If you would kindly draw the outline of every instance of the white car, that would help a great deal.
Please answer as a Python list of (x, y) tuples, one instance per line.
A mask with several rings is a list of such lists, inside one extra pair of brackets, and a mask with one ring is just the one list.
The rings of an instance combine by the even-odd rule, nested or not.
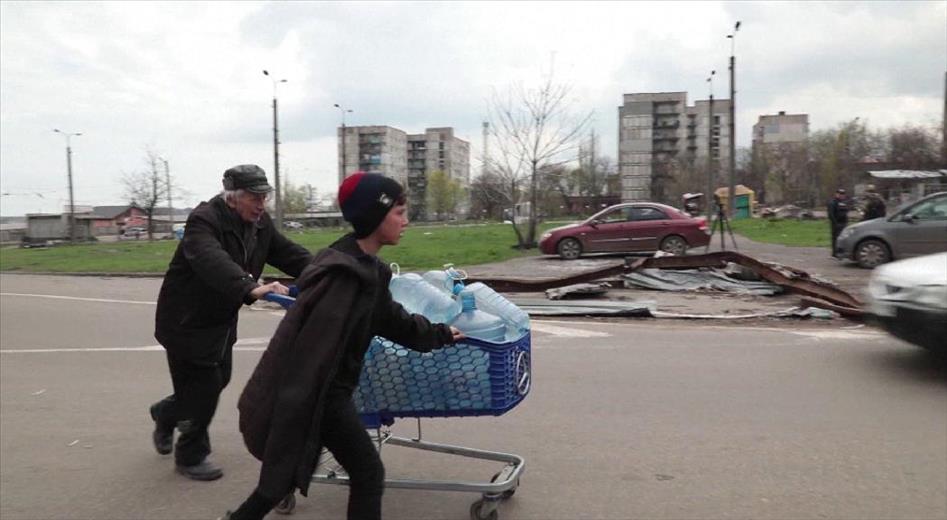
[(943, 252), (894, 262), (876, 267), (869, 280), (867, 310), (889, 333), (901, 339), (940, 353), (947, 353), (947, 252)]

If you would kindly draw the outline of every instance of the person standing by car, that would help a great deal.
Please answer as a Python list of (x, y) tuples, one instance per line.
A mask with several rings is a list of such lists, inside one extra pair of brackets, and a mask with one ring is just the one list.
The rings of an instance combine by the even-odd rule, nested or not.
[(865, 221), (883, 217), (886, 215), (886, 206), (884, 200), (877, 192), (873, 184), (869, 184), (866, 188), (864, 197), (865, 197), (863, 220)]
[(848, 214), (849, 208), (845, 189), (839, 188), (828, 204), (827, 211), (831, 227), (831, 255), (836, 258), (836, 243), (839, 235), (848, 223)]
[(354, 231), (318, 253), (298, 280), (299, 296), (280, 324), (239, 399), (240, 428), (249, 451), (263, 462), (257, 487), (236, 511), (226, 513), (223, 518), (231, 520), (259, 520), (297, 488), (306, 494), (323, 446), (329, 450), (350, 476), (348, 519), (369, 520), (380, 519), (385, 470), (376, 448), (360, 420), (352, 398), (359, 381), (363, 360), (373, 336), (378, 335), (424, 353), (464, 338), (456, 328), (430, 322), (423, 316), (409, 313), (392, 298), (388, 285), (393, 273), (376, 255), (384, 245), (397, 245), (408, 222), (405, 195), (401, 185), (389, 177), (358, 172), (344, 180), (338, 198), (344, 219), (352, 224)]
[[(161, 287), (157, 303), (155, 337), (165, 349), (173, 386), (173, 394), (151, 406), (150, 413), (155, 427), (152, 437), (155, 449), (161, 454), (175, 453), (176, 471), (194, 480), (214, 480), (222, 476), (222, 470), (207, 459), (211, 451), (208, 428), (216, 409), (219, 396), (231, 378), (232, 348), (237, 339), (238, 313), (242, 305), (249, 304), (271, 292), (286, 294), (289, 289), (277, 282), (262, 285), (257, 281), (267, 263), (296, 278), (313, 257), (305, 248), (288, 240), (276, 229), (264, 207), (271, 189), (264, 171), (257, 165), (238, 165), (223, 172), (223, 193), (199, 205), (190, 215)], [(175, 426), (179, 432), (177, 443), (172, 447)]]

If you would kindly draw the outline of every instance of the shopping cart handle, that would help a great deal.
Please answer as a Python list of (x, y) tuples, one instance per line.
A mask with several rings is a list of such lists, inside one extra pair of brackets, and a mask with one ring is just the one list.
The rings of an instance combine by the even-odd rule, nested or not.
[(284, 307), (284, 308), (289, 309), (295, 302), (295, 298), (291, 296), (270, 292), (264, 295), (263, 298), (265, 300), (277, 303)]

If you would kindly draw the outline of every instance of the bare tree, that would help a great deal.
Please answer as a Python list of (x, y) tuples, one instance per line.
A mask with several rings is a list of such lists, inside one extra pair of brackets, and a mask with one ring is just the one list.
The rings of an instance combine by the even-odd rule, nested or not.
[(487, 171), (471, 181), (470, 187), (471, 209), (471, 217), (493, 219), (501, 219), (503, 207), (509, 205), (510, 201), (505, 191), (505, 184), (498, 174)]
[(526, 190), (529, 204), (528, 221), (525, 236), (513, 218), (513, 226), (520, 248), (530, 248), (536, 246), (537, 205), (539, 197), (541, 171), (573, 161), (579, 141), (592, 117), (591, 111), (585, 114), (575, 114), (571, 112), (571, 86), (554, 82), (550, 73), (541, 82), (537, 88), (526, 88), (520, 85), (510, 87), (504, 97), (494, 93), (489, 105), (490, 131), (499, 150), (498, 155), (487, 158), (490, 169), (498, 174), (505, 182), (511, 203), (518, 203), (521, 190)]
[(159, 155), (153, 150), (148, 148), (145, 156), (146, 169), (138, 172), (123, 174), (122, 181), (125, 188), (125, 194), (131, 204), (137, 204), (147, 214), (147, 230), (148, 240), (153, 240), (154, 228), (154, 210), (166, 199), (168, 190), (173, 186), (169, 186), (170, 180), (169, 176), (159, 173), (157, 164), (160, 160)]

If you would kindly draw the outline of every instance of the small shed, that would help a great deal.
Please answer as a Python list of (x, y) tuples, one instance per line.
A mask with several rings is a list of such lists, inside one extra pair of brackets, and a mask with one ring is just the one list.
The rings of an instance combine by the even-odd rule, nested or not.
[[(737, 184), (734, 189), (735, 195), (734, 213), (732, 218), (737, 219), (751, 217), (756, 204), (755, 197), (755, 192), (749, 188), (741, 184)], [(720, 187), (713, 192), (719, 198), (721, 206), (725, 208), (728, 207), (729, 187)]]
[[(942, 191), (947, 191), (947, 169), (935, 170), (905, 170), (894, 169), (890, 170), (868, 170), (869, 182), (875, 185), (878, 192), (891, 204), (898, 205), (912, 202), (930, 194)], [(867, 183), (855, 185), (856, 195), (862, 193)]]

